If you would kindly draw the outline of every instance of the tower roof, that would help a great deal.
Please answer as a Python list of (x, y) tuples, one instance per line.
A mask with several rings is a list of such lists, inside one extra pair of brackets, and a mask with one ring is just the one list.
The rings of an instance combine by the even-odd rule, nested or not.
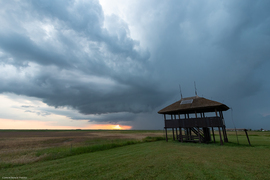
[(224, 104), (201, 97), (197, 96), (192, 96), (194, 97), (183, 98), (180, 100), (158, 111), (159, 114), (182, 114), (191, 113), (210, 112), (221, 111), (225, 111), (229, 109), (229, 107)]

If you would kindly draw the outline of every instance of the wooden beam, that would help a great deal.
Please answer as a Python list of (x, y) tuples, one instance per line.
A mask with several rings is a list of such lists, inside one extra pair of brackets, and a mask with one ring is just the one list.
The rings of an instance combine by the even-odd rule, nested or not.
[(215, 137), (214, 132), (214, 128), (212, 126), (212, 131), (214, 143), (215, 143)]
[(181, 142), (183, 142), (182, 129), (180, 126), (179, 130), (180, 132), (180, 136)]
[(220, 140), (220, 144), (223, 145), (222, 135), (221, 134), (220, 127), (218, 127), (219, 131)]
[(165, 126), (166, 136), (166, 142), (168, 142), (167, 129)]
[(172, 128), (173, 140), (175, 140), (174, 128)]
[(177, 127), (176, 129), (175, 127), (176, 133), (176, 139), (179, 140), (178, 135)]
[(168, 142), (167, 130), (165, 120), (166, 122), (166, 114), (164, 114), (164, 122), (166, 135), (166, 142)]
[(228, 139), (226, 131), (226, 126), (224, 126), (225, 132), (226, 142), (228, 142)]
[(191, 132), (192, 134), (191, 129), (191, 128), (187, 128), (189, 129), (189, 139), (192, 140)]
[(247, 138), (250, 146), (251, 146), (251, 144), (248, 136), (247, 129), (244, 130)]
[(199, 143), (201, 143), (201, 138), (200, 131), (199, 127), (197, 127), (199, 139)]
[(222, 130), (223, 132), (224, 142), (228, 142), (228, 140), (226, 132), (226, 127), (227, 126), (223, 125)]
[(224, 142), (226, 142), (225, 129), (223, 124), (222, 129), (222, 131)]

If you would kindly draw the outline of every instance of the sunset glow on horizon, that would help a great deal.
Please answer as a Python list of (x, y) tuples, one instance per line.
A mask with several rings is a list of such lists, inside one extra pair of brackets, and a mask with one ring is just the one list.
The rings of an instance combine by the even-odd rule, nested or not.
[(80, 128), (83, 129), (107, 129), (122, 130), (128, 130), (132, 128), (132, 126), (121, 125), (117, 124), (119, 125), (107, 124), (93, 124), (95, 125), (91, 125), (85, 128)]
[(96, 124), (88, 125), (83, 127), (77, 126), (61, 126), (53, 125), (53, 122), (45, 122), (33, 120), (18, 120), (4, 119), (0, 119), (0, 123), (1, 125), (0, 129), (16, 129), (20, 130), (29, 129), (85, 129), (83, 130), (89, 129), (93, 129), (98, 130), (96, 129), (105, 130), (128, 130), (132, 128), (132, 126), (121, 125), (117, 124), (118, 125), (110, 124)]

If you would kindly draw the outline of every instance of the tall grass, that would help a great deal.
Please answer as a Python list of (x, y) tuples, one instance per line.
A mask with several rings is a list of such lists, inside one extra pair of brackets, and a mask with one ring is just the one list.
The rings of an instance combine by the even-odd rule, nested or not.
[(39, 151), (36, 153), (36, 157), (37, 156), (47, 155), (41, 160), (52, 160), (80, 154), (89, 153), (98, 151), (102, 151), (114, 148), (141, 143), (148, 142), (152, 142), (161, 140), (165, 140), (164, 139), (163, 137), (149, 137), (149, 136), (141, 140), (117, 140), (113, 141), (110, 143), (99, 144), (88, 146), (84, 146), (76, 147), (72, 148), (72, 146), (69, 148), (51, 148)]
[[(148, 143), (139, 143), (118, 148), (113, 148), (106, 151), (99, 151), (91, 153), (84, 153), (80, 155), (72, 156), (51, 161), (37, 162), (37, 163), (25, 165), (20, 167), (8, 168), (0, 170), (0, 174), (5, 177), (13, 176), (22, 177), (26, 177), (30, 179), (269, 179), (270, 175), (269, 167), (270, 157), (268, 148), (264, 148), (236, 146), (235, 147), (225, 146), (220, 146), (219, 144), (179, 143), (170, 139), (169, 142), (164, 141), (160, 141)], [(151, 138), (146, 139), (151, 140)]]
[[(54, 160), (63, 158), (67, 157), (81, 154), (94, 152), (107, 150), (115, 148), (141, 143), (152, 142), (156, 141), (165, 140), (163, 137), (149, 137), (149, 136), (141, 140), (131, 140), (119, 139), (107, 141), (108, 140), (99, 140), (97, 144), (93, 144), (84, 146), (72, 147), (72, 143), (70, 147), (54, 147), (38, 150), (36, 151), (35, 155), (37, 160), (35, 161), (43, 161)], [(9, 168), (26, 164), (30, 163), (29, 162), (13, 163), (7, 163), (1, 162), (0, 164), (0, 168)]]

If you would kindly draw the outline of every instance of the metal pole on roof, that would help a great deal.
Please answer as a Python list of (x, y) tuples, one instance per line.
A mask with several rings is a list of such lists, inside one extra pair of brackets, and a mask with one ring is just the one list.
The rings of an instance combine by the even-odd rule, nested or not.
[(182, 95), (181, 87), (179, 83), (180, 94), (181, 96), (181, 100), (183, 98)]
[(195, 80), (194, 82), (195, 94), (197, 97), (197, 90)]

